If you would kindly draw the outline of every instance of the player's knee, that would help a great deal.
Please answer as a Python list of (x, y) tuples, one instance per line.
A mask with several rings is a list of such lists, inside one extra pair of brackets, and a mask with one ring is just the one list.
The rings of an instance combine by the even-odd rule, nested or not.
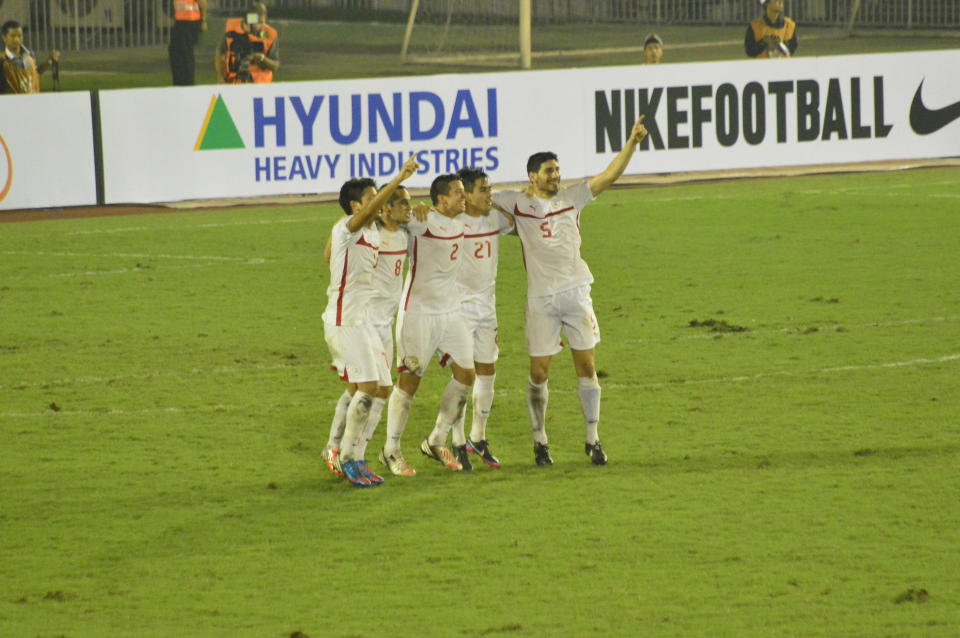
[(549, 374), (549, 359), (543, 358), (531, 358), (530, 375), (530, 379), (536, 383), (540, 384), (548, 380)]
[(476, 373), (474, 369), (459, 368), (453, 370), (453, 377), (460, 383), (467, 386), (472, 386), (476, 379)]

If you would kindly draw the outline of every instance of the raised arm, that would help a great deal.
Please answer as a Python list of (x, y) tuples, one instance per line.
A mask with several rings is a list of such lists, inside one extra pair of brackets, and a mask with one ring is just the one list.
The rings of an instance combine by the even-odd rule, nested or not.
[(392, 194), (400, 185), (403, 181), (415, 173), (420, 167), (416, 160), (416, 154), (410, 156), (394, 179), (381, 189), (373, 199), (347, 220), (347, 227), (350, 232), (356, 232), (377, 216)]
[(621, 176), (628, 164), (638, 143), (646, 137), (647, 131), (644, 125), (645, 115), (641, 115), (634, 125), (629, 138), (622, 149), (603, 172), (592, 178), (587, 182), (594, 196), (599, 194), (610, 186)]

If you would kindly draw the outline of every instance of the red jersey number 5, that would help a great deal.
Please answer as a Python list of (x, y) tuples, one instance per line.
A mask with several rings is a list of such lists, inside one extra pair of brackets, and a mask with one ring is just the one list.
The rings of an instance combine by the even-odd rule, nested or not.
[(539, 227), (542, 232), (542, 237), (547, 238), (553, 236), (552, 230), (550, 226), (550, 220), (541, 223)]

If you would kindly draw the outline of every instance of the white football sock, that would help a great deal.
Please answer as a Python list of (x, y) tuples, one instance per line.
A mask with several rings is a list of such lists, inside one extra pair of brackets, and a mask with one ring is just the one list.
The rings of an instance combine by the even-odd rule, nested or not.
[(342, 439), (346, 422), (346, 413), (352, 396), (346, 389), (338, 400), (330, 429), (330, 433), (326, 447), (329, 449), (340, 449)]
[(531, 423), (531, 430), (534, 441), (546, 445), (548, 441), (545, 429), (545, 418), (549, 395), (548, 384), (547, 379), (540, 385), (528, 379), (528, 386), (526, 399)]
[(588, 378), (582, 377), (578, 378), (579, 384), (578, 393), (580, 400), (584, 418), (585, 426), (585, 441), (589, 444), (595, 444), (598, 438), (598, 426), (600, 414), (600, 405), (601, 389), (596, 375)]
[(394, 387), (389, 399), (387, 410), (387, 429), (384, 450), (388, 454), (400, 454), (400, 442), (408, 420), (413, 397), (402, 390), (398, 387)]
[(455, 447), (465, 445), (466, 440), (465, 433), (465, 415), (467, 407), (467, 401), (464, 401), (461, 406), (460, 411), (455, 422), (452, 427), (451, 434), (453, 444)]
[(445, 444), (448, 432), (457, 420), (465, 405), (468, 392), (470, 387), (459, 382), (451, 377), (441, 397), (440, 406), (435, 426), (428, 439), (430, 446), (441, 446)]
[(496, 374), (487, 376), (477, 376), (473, 389), (472, 395), (473, 413), (470, 439), (475, 442), (486, 439), (486, 426), (492, 407), (494, 396), (494, 383)]
[(345, 460), (361, 459), (356, 454), (358, 443), (364, 432), (368, 419), (373, 400), (372, 396), (358, 390), (354, 395), (347, 410), (346, 419), (346, 425), (341, 445), (341, 457)]
[(379, 424), (383, 410), (386, 404), (386, 399), (375, 397), (371, 405), (366, 425), (355, 452), (358, 459), (366, 459), (366, 450), (369, 442), (373, 436)]

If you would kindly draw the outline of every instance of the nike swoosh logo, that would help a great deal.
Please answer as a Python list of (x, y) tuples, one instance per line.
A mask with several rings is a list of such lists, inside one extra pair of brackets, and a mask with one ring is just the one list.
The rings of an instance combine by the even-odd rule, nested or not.
[(912, 102), (910, 110), (910, 126), (919, 135), (926, 135), (931, 134), (941, 129), (960, 117), (960, 101), (938, 109), (930, 109), (925, 106), (921, 97), (922, 88), (924, 80), (921, 80)]

